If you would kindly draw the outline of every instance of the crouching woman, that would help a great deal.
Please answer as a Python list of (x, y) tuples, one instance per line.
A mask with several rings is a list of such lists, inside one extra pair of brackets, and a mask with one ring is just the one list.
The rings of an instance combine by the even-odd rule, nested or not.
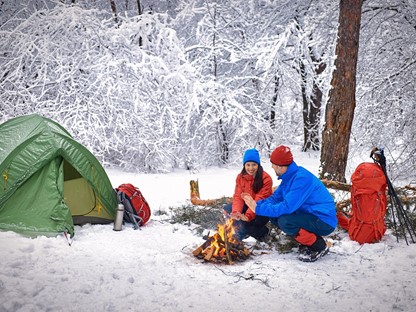
[(248, 236), (251, 236), (258, 240), (262, 240), (268, 235), (268, 229), (266, 225), (270, 218), (263, 216), (257, 216), (253, 211), (249, 209), (242, 198), (241, 194), (246, 193), (250, 194), (255, 201), (267, 198), (272, 194), (272, 179), (268, 173), (264, 171), (262, 165), (261, 167), (259, 152), (255, 149), (249, 149), (245, 151), (243, 158), (243, 170), (237, 175), (232, 204), (228, 204), (224, 206), (224, 213), (235, 220), (234, 225), (236, 229), (235, 235), (238, 240), (242, 240)]

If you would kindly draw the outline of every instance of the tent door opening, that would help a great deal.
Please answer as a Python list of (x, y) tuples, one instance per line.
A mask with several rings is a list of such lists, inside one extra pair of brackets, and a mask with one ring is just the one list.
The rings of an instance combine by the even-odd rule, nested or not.
[[(99, 211), (97, 197), (93, 189), (86, 179), (70, 164), (64, 160), (63, 168), (64, 172), (64, 199), (71, 212), (74, 225), (83, 225), (89, 223), (94, 224), (103, 223), (102, 214), (105, 213), (103, 210)], [(111, 219), (107, 222), (110, 223)]]

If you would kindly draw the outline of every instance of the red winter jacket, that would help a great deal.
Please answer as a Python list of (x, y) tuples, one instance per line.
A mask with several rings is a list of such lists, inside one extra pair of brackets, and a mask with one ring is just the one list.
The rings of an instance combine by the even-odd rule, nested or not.
[[(232, 210), (233, 213), (237, 212), (242, 213), (245, 202), (241, 197), (241, 193), (249, 193), (253, 197), (255, 201), (266, 198), (272, 195), (272, 186), (273, 182), (269, 174), (263, 171), (263, 186), (258, 193), (255, 194), (252, 189), (252, 187), (254, 180), (254, 176), (247, 174), (243, 174), (241, 173), (237, 175), (235, 189), (233, 197)], [(245, 215), (248, 219), (248, 221), (252, 221), (255, 217), (255, 213), (250, 210), (252, 209), (247, 209)]]

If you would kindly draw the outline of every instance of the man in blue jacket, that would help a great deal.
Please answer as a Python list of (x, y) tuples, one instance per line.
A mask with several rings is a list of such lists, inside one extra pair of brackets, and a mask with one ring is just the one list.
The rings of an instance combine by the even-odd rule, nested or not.
[(293, 156), (289, 147), (281, 145), (272, 152), (270, 159), (272, 166), (281, 183), (274, 193), (269, 197), (256, 203), (250, 195), (246, 193), (241, 195), (248, 207), (257, 215), (269, 217), (271, 222), (277, 226), (288, 235), (292, 236), (296, 241), (300, 243), (299, 252), (299, 259), (306, 262), (312, 262), (327, 254), (329, 249), (323, 237), (332, 233), (337, 225), (337, 221), (335, 203), (331, 195), (322, 182), (314, 175), (303, 167), (297, 165), (293, 160)]

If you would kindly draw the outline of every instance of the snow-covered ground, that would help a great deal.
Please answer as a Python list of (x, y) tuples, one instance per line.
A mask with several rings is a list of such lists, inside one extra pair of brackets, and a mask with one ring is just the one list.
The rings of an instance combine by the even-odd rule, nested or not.
[[(341, 239), (333, 241), (334, 245), (328, 255), (314, 263), (304, 263), (297, 260), (295, 252), (280, 254), (276, 251), (258, 252), (246, 261), (230, 265), (205, 263), (193, 256), (191, 252), (205, 241), (189, 226), (169, 223), (167, 215), (156, 215), (158, 210), (168, 212), (170, 207), (178, 207), (189, 204), (189, 180), (199, 179), (201, 199), (216, 198), (232, 195), (235, 177), (242, 168), (233, 166), (228, 168), (209, 168), (196, 173), (178, 171), (168, 174), (133, 174), (112, 169), (107, 171), (114, 186), (128, 181), (139, 187), (148, 201), (154, 214), (148, 224), (136, 231), (126, 224), (120, 232), (113, 231), (113, 225), (89, 225), (77, 227), (73, 242), (70, 247), (63, 236), (27, 238), (12, 232), (0, 232), (0, 311), (215, 311), (416, 311), (416, 244), (407, 245), (403, 240), (398, 241), (388, 232), (380, 243), (360, 245), (350, 240), (347, 234), (341, 232)], [(318, 166), (318, 154), (295, 154), (296, 162), (316, 173)], [(272, 174), (269, 162), (264, 160), (264, 168)]]

